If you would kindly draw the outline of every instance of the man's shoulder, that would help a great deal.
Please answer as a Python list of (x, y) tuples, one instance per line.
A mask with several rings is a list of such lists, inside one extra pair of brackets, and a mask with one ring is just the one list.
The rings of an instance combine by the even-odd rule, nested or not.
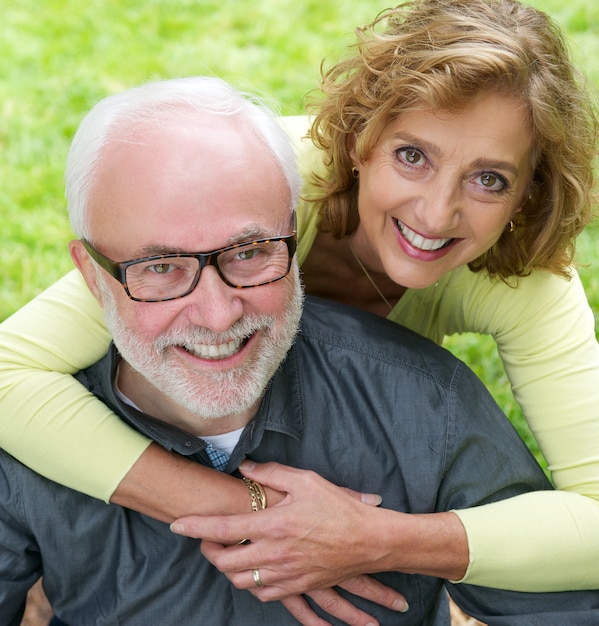
[(67, 505), (67, 510), (74, 507), (75, 502), (87, 501), (105, 506), (103, 502), (73, 490), (39, 474), (5, 451), (0, 449), (0, 508), (3, 512), (1, 517), (12, 516), (20, 517), (25, 515), (26, 510), (32, 523), (35, 517), (41, 523), (50, 516), (48, 512)]
[(418, 369), (429, 374), (433, 373), (444, 378), (452, 377), (461, 362), (446, 350), (428, 339), (399, 324), (359, 309), (314, 297), (308, 295), (306, 299), (299, 337), (323, 346), (327, 345), (337, 351), (350, 351), (357, 355), (357, 359), (365, 362), (372, 359), (384, 362), (391, 366)]
[(314, 336), (328, 336), (332, 339), (336, 337), (351, 344), (363, 344), (380, 346), (392, 353), (400, 351), (407, 346), (414, 346), (425, 351), (437, 354), (446, 354), (445, 350), (427, 338), (396, 322), (351, 306), (345, 305), (313, 296), (306, 296), (302, 319), (301, 332)]

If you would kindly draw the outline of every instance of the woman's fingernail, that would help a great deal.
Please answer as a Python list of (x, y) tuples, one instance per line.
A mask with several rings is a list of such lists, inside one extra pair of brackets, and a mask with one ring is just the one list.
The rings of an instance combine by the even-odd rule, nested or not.
[(361, 493), (361, 501), (366, 504), (373, 506), (379, 506), (382, 502), (382, 497), (377, 494), (369, 494)]
[(404, 613), (408, 611), (409, 610), (409, 606), (407, 602), (407, 601), (398, 599), (394, 601), (392, 606), (394, 611), (395, 610)]

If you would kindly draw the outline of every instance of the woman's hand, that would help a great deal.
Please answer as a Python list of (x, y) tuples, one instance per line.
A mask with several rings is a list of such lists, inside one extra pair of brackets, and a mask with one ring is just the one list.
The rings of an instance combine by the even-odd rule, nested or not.
[[(330, 615), (352, 626), (379, 626), (379, 622), (371, 616), (354, 606), (351, 602), (340, 595), (332, 588), (312, 591), (306, 594), (321, 608)], [(357, 595), (393, 610), (404, 612), (408, 610), (408, 606), (402, 595), (368, 576), (360, 576), (339, 586)], [(325, 626), (330, 624), (316, 615), (303, 596), (296, 595), (286, 598), (280, 601), (302, 626)]]
[[(372, 620), (331, 589), (335, 585), (394, 610), (407, 610), (407, 604), (402, 595), (361, 573), (384, 570), (384, 559), (387, 555), (380, 536), (370, 518), (380, 500), (378, 496), (353, 492), (336, 486), (312, 472), (294, 469), (274, 463), (259, 465), (245, 461), (240, 468), (247, 477), (288, 494), (280, 504), (262, 511), (243, 515), (208, 517), (184, 517), (171, 525), (174, 532), (197, 538), (203, 538), (202, 553), (239, 588), (250, 590), (255, 596), (264, 601), (287, 599), (286, 606), (300, 620), (296, 611), (302, 611), (299, 594), (309, 593), (315, 602), (330, 614), (351, 624), (373, 624)], [(258, 570), (263, 587), (256, 587), (253, 571)], [(251, 539), (251, 544), (234, 545), (245, 539)]]

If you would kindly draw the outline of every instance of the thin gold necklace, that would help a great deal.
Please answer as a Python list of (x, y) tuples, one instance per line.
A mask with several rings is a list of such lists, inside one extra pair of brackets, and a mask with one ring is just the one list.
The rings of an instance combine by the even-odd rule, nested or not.
[(351, 244), (348, 244), (353, 256), (361, 269), (367, 278), (381, 298), (390, 310), (391, 312), (393, 309), (393, 307), (379, 288), (355, 252)]

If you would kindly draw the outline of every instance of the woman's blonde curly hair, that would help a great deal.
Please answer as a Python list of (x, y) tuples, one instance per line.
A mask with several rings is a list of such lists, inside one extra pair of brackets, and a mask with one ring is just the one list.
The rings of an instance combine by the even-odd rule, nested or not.
[(556, 23), (543, 12), (512, 0), (416, 0), (382, 12), (370, 26), (357, 29), (358, 42), (353, 54), (322, 73), (321, 96), (310, 103), (317, 110), (311, 132), (313, 142), (325, 152), (326, 176), (314, 176), (318, 192), (311, 199), (319, 204), (321, 230), (341, 239), (354, 233), (359, 223), (357, 200), (358, 181), (353, 177), (349, 146), (354, 146), (358, 160), (366, 160), (386, 125), (398, 115), (423, 106), (445, 110), (461, 110), (484, 92), (519, 97), (528, 111), (534, 135), (534, 171), (530, 189), (531, 195), (515, 218), (516, 230), (504, 233), (492, 248), (468, 265), (473, 271), (486, 270), (490, 276), (506, 278), (526, 275), (534, 269), (544, 269), (566, 276), (573, 257), (575, 239), (592, 217), (593, 166), (596, 149), (597, 123), (594, 97), (572, 63), (564, 37)]

